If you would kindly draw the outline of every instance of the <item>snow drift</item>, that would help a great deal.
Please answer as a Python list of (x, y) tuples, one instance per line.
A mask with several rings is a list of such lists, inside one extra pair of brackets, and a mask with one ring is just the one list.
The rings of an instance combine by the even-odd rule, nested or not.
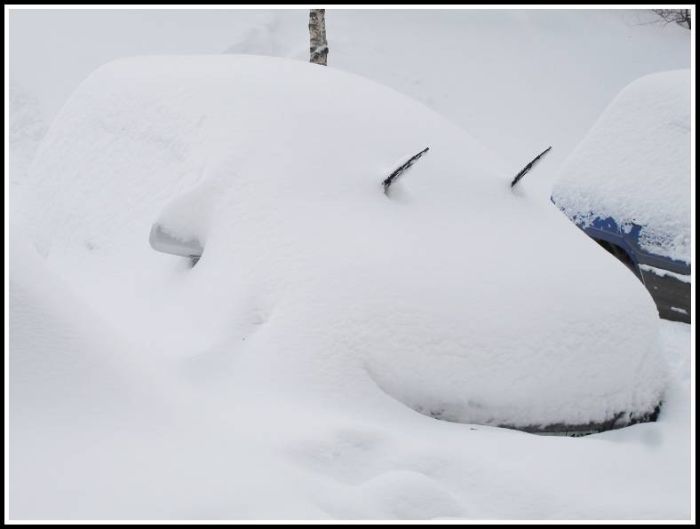
[[(102, 66), (80, 86), (53, 124), (30, 171), (38, 215), (30, 228), (41, 253), (87, 296), (100, 285), (81, 286), (86, 277), (70, 276), (73, 263), (97, 263), (128, 291), (140, 273), (153, 282), (166, 275), (169, 283), (154, 312), (180, 317), (160, 322), (204, 373), (223, 375), (230, 386), (255, 379), (257, 393), (279, 392), (287, 398), (350, 407), (372, 414), (395, 407), (395, 399), (422, 413), (443, 419), (534, 429), (607, 423), (612, 428), (651, 416), (662, 397), (666, 374), (658, 351), (656, 311), (646, 291), (622, 265), (601, 251), (550, 205), (527, 195), (527, 177), (513, 192), (501, 163), (466, 133), (411, 99), (354, 75), (295, 61), (248, 56), (136, 57)], [(152, 222), (175, 239), (199, 241), (205, 251), (194, 269), (177, 268), (178, 259), (157, 254), (147, 246)], [(431, 149), (383, 195), (381, 182), (395, 168), (424, 147)], [(187, 338), (194, 322), (203, 322), (198, 339)], [(204, 329), (220, 333), (202, 340)]]
[[(47, 268), (30, 244), (21, 235), (15, 226), (10, 254), (12, 274), (9, 291), (11, 307), (10, 364), (12, 375), (10, 383), (11, 409), (16, 417), (36, 419), (37, 412), (55, 421), (69, 423), (82, 415), (76, 411), (82, 408), (93, 419), (116, 412), (114, 404), (124, 405), (133, 398), (136, 380), (124, 371), (119, 360), (119, 339), (83, 305), (71, 295), (69, 290)], [(67, 417), (61, 416), (67, 411), (73, 412)], [(84, 328), (89, 328), (94, 332), (86, 333)]]
[(690, 263), (691, 236), (690, 229), (690, 148), (691, 144), (690, 125), (690, 70), (674, 70), (645, 76), (629, 84), (609, 105), (576, 150), (569, 157), (560, 170), (561, 175), (553, 189), (553, 199), (571, 219), (585, 225), (596, 218), (614, 217), (623, 228), (636, 224), (641, 226), (640, 241), (642, 248), (654, 254)]

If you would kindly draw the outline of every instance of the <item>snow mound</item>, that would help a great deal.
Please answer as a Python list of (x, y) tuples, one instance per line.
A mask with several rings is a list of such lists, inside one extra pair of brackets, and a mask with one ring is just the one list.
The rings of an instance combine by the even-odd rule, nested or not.
[[(650, 414), (661, 400), (666, 379), (657, 339), (656, 311), (650, 297), (634, 277), (563, 218), (552, 205), (527, 195), (527, 177), (513, 192), (508, 185), (512, 177), (495, 157), (459, 128), (405, 96), (351, 74), (302, 62), (249, 56), (138, 57), (104, 65), (81, 85), (54, 123), (32, 167), (37, 216), (31, 230), (42, 252), (55, 263), (96, 260), (115, 270), (168, 270), (163, 257), (147, 248), (152, 221), (173, 238), (200, 242), (205, 251), (197, 266), (174, 277), (168, 302), (192, 308), (190, 314), (221, 334), (199, 340), (217, 344), (214, 349), (188, 351), (203, 373), (222, 375), (233, 385), (256, 381), (256, 392), (364, 409), (366, 413), (395, 408), (395, 399), (426, 415), (457, 421), (521, 427), (612, 422), (617, 426)], [(431, 149), (384, 194), (380, 183), (395, 168), (426, 147)], [(180, 323), (172, 320), (168, 331), (177, 337)]]
[(128, 344), (103, 322), (80, 300), (73, 294), (67, 284), (51, 272), (19, 228), (13, 225), (11, 242), (9, 296), (12, 309), (10, 316), (10, 368), (12, 373), (10, 387), (13, 433), (19, 437), (39, 418), (55, 427), (63, 423), (63, 428), (100, 422), (106, 418), (131, 414), (148, 392), (145, 380), (128, 368), (129, 361), (124, 352), (129, 350)]
[(597, 217), (614, 217), (622, 227), (636, 224), (642, 226), (639, 243), (649, 252), (690, 263), (691, 236), (690, 231), (690, 124), (690, 70), (674, 70), (645, 76), (629, 84), (610, 104), (585, 138), (561, 168), (561, 175), (553, 189), (553, 199), (571, 219), (586, 225)]

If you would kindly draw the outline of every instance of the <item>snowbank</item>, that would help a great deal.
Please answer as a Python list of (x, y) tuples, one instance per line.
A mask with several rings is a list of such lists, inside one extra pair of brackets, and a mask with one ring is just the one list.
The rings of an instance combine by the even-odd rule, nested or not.
[(690, 94), (690, 70), (678, 70), (648, 75), (631, 83), (614, 99), (585, 138), (561, 168), (561, 175), (553, 190), (553, 198), (570, 218), (585, 225), (596, 218), (614, 217), (621, 226), (641, 225), (640, 245), (651, 253), (690, 263), (691, 236), (690, 229)]
[[(366, 410), (395, 409), (387, 394), (423, 414), (455, 421), (527, 427), (612, 421), (619, 425), (651, 413), (662, 397), (665, 379), (656, 336), (656, 311), (647, 293), (624, 267), (602, 252), (549, 204), (527, 195), (527, 182), (514, 192), (507, 187), (512, 176), (499, 161), (460, 129), (403, 95), (350, 74), (294, 61), (247, 56), (192, 56), (124, 59), (102, 67), (80, 86), (54, 123), (31, 169), (37, 216), (31, 230), (43, 255), (109, 318), (161, 329), (181, 356), (190, 357), (203, 377), (223, 376), (232, 382), (257, 379), (259, 392), (281, 392), (285, 397)], [(173, 271), (177, 259), (153, 253), (147, 245), (149, 231), (155, 219), (169, 235), (202, 242), (205, 254), (194, 269)], [(384, 196), (380, 183), (399, 163), (426, 147), (431, 148)], [(84, 284), (98, 269), (111, 271), (113, 308), (94, 300), (106, 287), (98, 280)], [(151, 309), (141, 313), (133, 301), (144, 297), (138, 277), (150, 282)]]
[(11, 312), (9, 317), (10, 406), (14, 439), (25, 439), (38, 431), (40, 425), (50, 431), (66, 431), (99, 425), (116, 420), (125, 423), (164, 409), (159, 394), (161, 382), (153, 378), (154, 364), (143, 353), (143, 344), (119, 333), (76, 295), (72, 286), (53, 271), (38, 253), (26, 235), (25, 228), (11, 221), (9, 301)]

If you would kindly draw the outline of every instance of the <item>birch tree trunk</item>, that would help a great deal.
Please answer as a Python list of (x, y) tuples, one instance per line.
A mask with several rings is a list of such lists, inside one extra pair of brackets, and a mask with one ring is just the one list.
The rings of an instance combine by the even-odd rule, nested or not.
[(327, 65), (328, 45), (327, 45), (325, 21), (325, 9), (310, 9), (309, 16), (310, 48), (310, 62), (322, 65)]

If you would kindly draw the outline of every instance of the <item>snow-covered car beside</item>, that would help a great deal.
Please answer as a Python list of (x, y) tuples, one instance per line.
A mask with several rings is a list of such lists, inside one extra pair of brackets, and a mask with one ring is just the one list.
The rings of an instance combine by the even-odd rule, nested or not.
[(588, 134), (562, 167), (561, 174), (553, 189), (552, 199), (576, 225), (629, 267), (645, 285), (655, 301), (661, 317), (689, 323), (691, 318), (690, 295), (691, 246), (690, 217), (690, 94), (690, 73), (687, 69), (648, 75), (629, 84), (611, 103)]
[[(570, 433), (616, 428), (656, 418), (663, 398), (667, 372), (657, 342), (657, 315), (652, 301), (636, 279), (601, 252), (550, 204), (528, 195), (527, 180), (510, 189), (512, 176), (498, 159), (465, 132), (410, 98), (363, 78), (330, 68), (296, 61), (248, 56), (137, 57), (103, 65), (78, 88), (55, 122), (31, 170), (42, 213), (35, 228), (41, 250), (57, 259), (109, 260), (115, 270), (136, 270), (167, 278), (170, 305), (182, 304), (194, 320), (221, 333), (215, 355), (205, 357), (233, 380), (255, 380), (291, 398), (307, 398), (359, 409), (416, 411), (433, 418), (543, 432)], [(387, 189), (381, 182), (420, 151), (425, 153)], [(149, 228), (153, 247), (199, 260), (192, 268), (148, 248)], [(90, 198), (60, 191), (68, 181), (73, 189), (90, 189)], [(207, 344), (192, 345), (191, 356), (201, 355)]]

